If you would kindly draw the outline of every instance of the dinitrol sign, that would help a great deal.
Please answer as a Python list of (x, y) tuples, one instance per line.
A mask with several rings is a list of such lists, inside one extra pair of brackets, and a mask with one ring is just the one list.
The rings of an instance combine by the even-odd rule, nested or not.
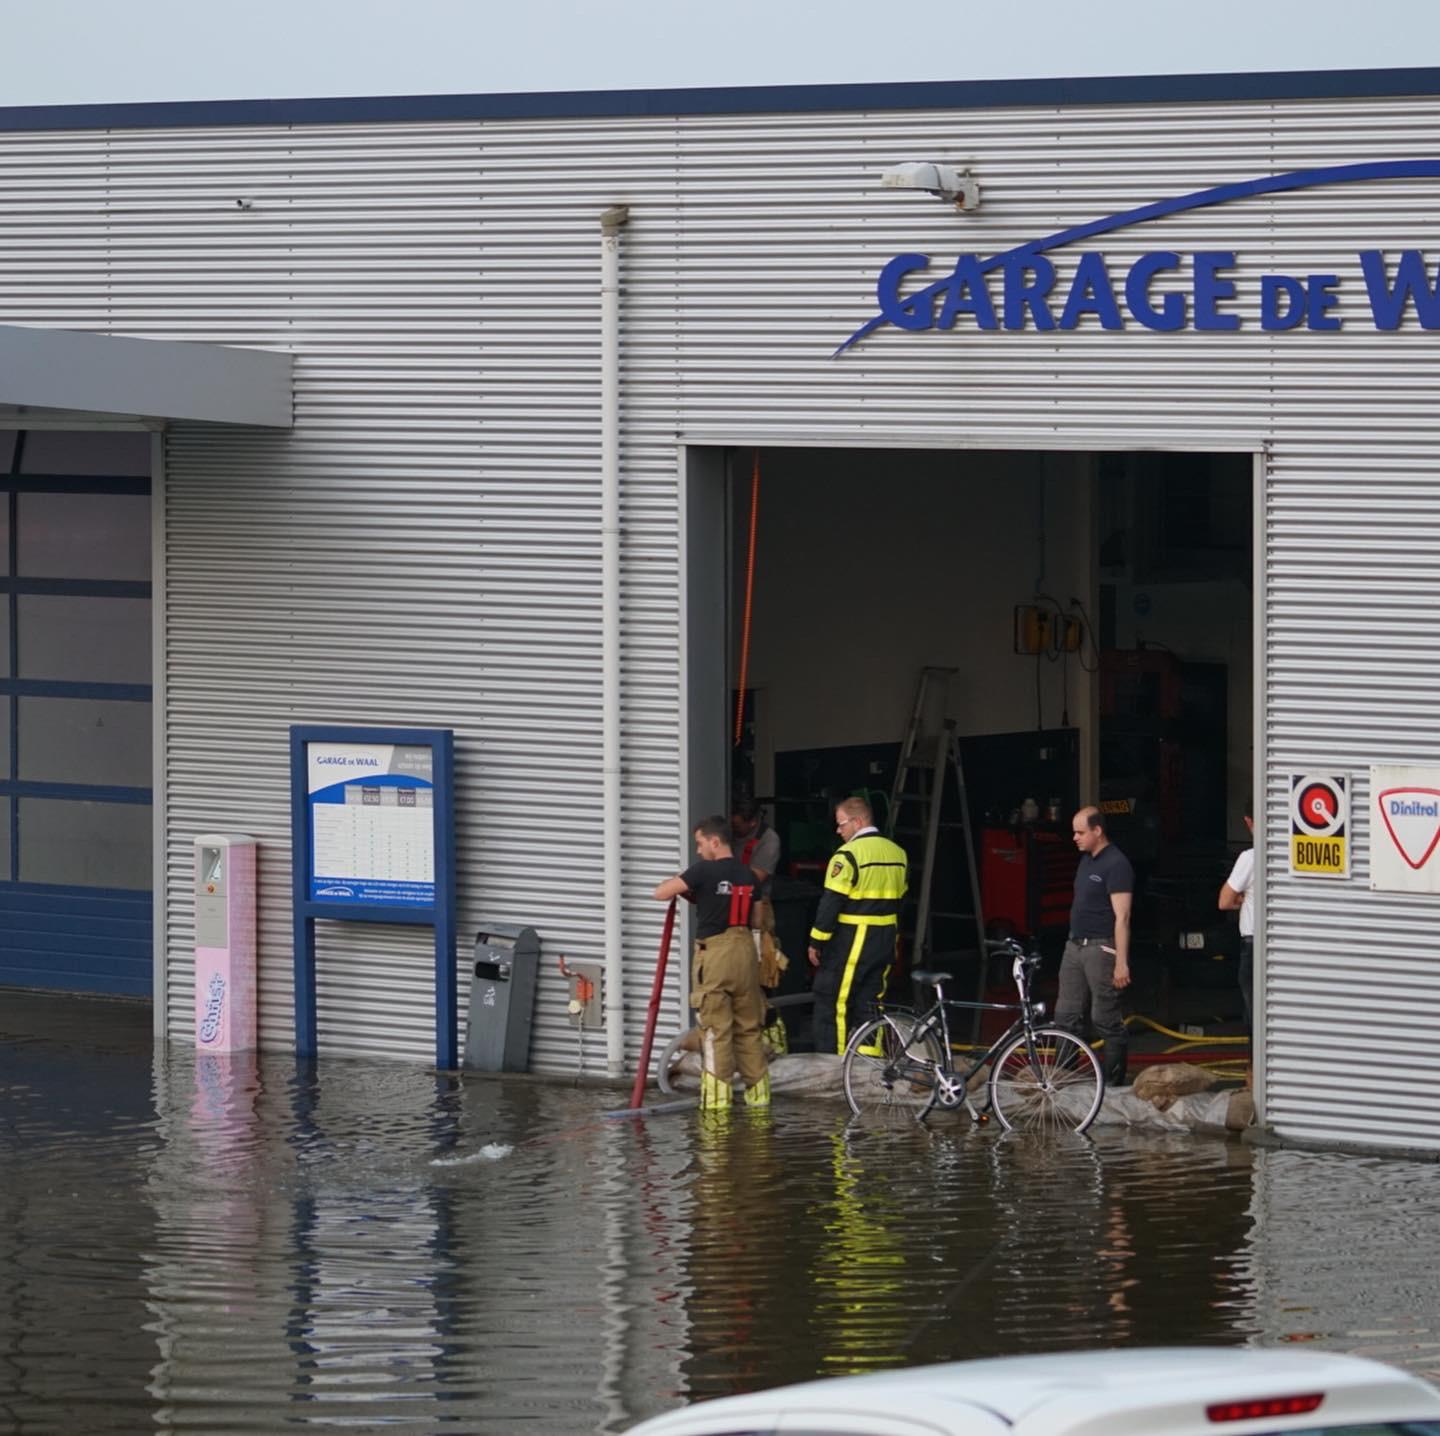
[(1371, 768), (1371, 887), (1378, 890), (1440, 894), (1440, 768), (1408, 766), (1376, 766)]
[(988, 256), (964, 252), (943, 273), (929, 254), (902, 252), (883, 266), (876, 284), (877, 313), (839, 346), (837, 356), (885, 325), (912, 332), (959, 329), (1053, 332), (1095, 327), (1101, 330), (1232, 331), (1256, 325), (1265, 332), (1339, 331), (1348, 323), (1361, 322), (1378, 331), (1398, 330), (1411, 316), (1423, 330), (1440, 330), (1440, 282), (1423, 250), (1368, 247), (1356, 251), (1363, 320), (1346, 319), (1339, 311), (1344, 286), (1337, 272), (1272, 272), (1239, 281), (1237, 250), (1212, 249), (1183, 252), (1157, 248), (1123, 264), (1114, 263), (1100, 247), (1081, 250), (1068, 279), (1062, 282), (1050, 254), (1170, 216), (1268, 195), (1385, 180), (1440, 178), (1440, 158), (1351, 164), (1272, 175), (1178, 196), (1071, 227)]

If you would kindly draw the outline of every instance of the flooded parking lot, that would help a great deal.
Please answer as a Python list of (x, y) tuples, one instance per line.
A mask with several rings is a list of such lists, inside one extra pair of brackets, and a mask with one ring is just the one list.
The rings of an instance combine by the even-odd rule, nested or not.
[(816, 1376), (967, 1356), (1145, 1343), (1308, 1343), (1380, 1356), (1432, 1377), (1440, 1374), (1440, 1168), (1422, 1164), (1251, 1149), (1224, 1139), (1104, 1131), (1058, 1143), (1025, 1141), (956, 1121), (899, 1133), (856, 1131), (834, 1105), (794, 1100), (714, 1126), (690, 1112), (615, 1123), (600, 1116), (620, 1094), (520, 1079), (459, 1081), (388, 1063), (198, 1058), (189, 1048), (153, 1049), (146, 1008), (0, 994), (0, 1429), (20, 1431), (273, 1431), (283, 1425), (480, 1432), (610, 1433), (677, 1404)]

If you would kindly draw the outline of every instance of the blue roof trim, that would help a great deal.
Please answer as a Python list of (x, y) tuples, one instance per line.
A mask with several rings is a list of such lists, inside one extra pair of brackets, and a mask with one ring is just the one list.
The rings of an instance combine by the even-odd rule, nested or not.
[(1440, 67), (1108, 77), (716, 87), (377, 97), (154, 102), (78, 105), (0, 107), (0, 131), (28, 131), (233, 125), (240, 126), (574, 118), (606, 118), (832, 111), (973, 108), (1031, 105), (1081, 105), (1381, 97), (1440, 94)]

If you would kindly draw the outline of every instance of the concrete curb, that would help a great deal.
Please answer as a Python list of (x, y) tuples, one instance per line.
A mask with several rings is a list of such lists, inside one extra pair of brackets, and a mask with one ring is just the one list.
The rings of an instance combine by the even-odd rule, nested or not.
[(1245, 1144), (1265, 1150), (1286, 1150), (1313, 1153), (1325, 1153), (1404, 1160), (1432, 1164), (1440, 1163), (1440, 1151), (1404, 1146), (1389, 1146), (1361, 1141), (1309, 1139), (1285, 1136), (1268, 1127), (1255, 1126), (1246, 1129), (1239, 1135)]

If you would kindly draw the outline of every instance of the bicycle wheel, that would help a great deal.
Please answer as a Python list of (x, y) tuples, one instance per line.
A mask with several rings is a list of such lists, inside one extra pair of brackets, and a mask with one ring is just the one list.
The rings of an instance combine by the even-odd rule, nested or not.
[(911, 1041), (914, 1025), (883, 1014), (858, 1028), (847, 1045), (842, 1066), (844, 1090), (852, 1113), (880, 1125), (912, 1124), (925, 1116), (936, 1101), (936, 1075), (942, 1064), (941, 1042), (932, 1030)]
[(1085, 1131), (1098, 1113), (1105, 1090), (1100, 1060), (1088, 1045), (1066, 1030), (1049, 1027), (1034, 1030), (1033, 1045), (1023, 1032), (1010, 1042), (997, 1057), (990, 1078), (991, 1106), (1006, 1130), (1042, 1132)]

